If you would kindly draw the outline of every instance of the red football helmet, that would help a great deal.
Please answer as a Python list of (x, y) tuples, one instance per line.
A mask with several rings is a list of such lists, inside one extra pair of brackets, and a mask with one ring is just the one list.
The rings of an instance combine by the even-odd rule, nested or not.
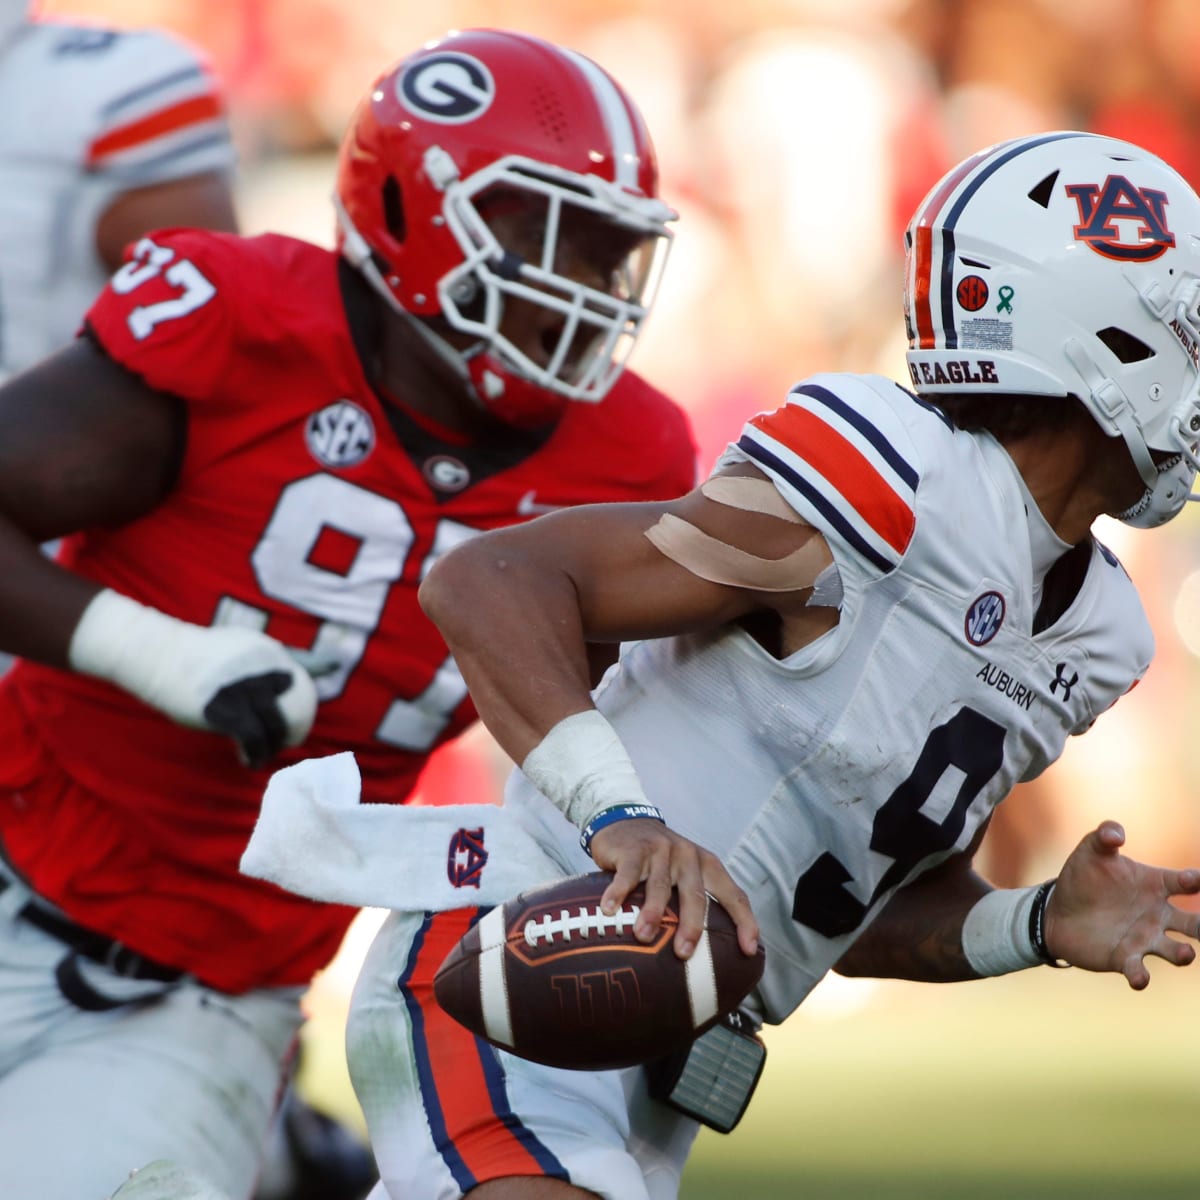
[[(360, 106), (341, 147), (336, 192), (340, 249), (395, 309), (414, 317), (440, 317), (453, 329), (478, 339), (466, 350), (453, 348), (424, 322), (417, 323), (442, 353), (451, 357), (482, 404), (506, 422), (537, 426), (555, 418), (566, 400), (599, 401), (618, 376), (649, 312), (671, 238), (666, 223), (677, 215), (657, 197), (657, 162), (647, 130), (632, 100), (606, 72), (585, 57), (527, 35), (493, 30), (456, 32), (423, 47), (383, 75)], [(502, 330), (508, 300), (536, 306), (541, 323), (536, 340), (519, 345)], [(565, 269), (568, 237), (595, 248), (597, 229), (611, 240), (586, 271)], [(511, 234), (515, 209), (527, 236), (518, 248)]]

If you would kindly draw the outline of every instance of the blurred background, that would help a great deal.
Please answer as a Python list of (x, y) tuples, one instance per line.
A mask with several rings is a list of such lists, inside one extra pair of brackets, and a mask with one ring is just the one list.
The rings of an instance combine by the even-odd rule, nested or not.
[[(671, 266), (634, 367), (690, 409), (705, 470), (750, 414), (779, 404), (791, 382), (815, 370), (875, 371), (904, 380), (901, 233), (911, 211), (944, 169), (990, 142), (1052, 128), (1084, 128), (1141, 142), (1200, 186), (1200, 13), (1196, 0), (443, 0), (360, 4), (349, 0), (44, 0), (41, 13), (172, 29), (207, 51), (225, 83), (241, 154), (240, 215), (247, 233), (273, 229), (332, 244), (333, 152), (353, 107), (377, 74), (417, 44), (457, 26), (507, 26), (550, 37), (596, 58), (629, 88), (642, 107), (659, 150), (663, 196), (681, 212)], [(1176, 974), (1160, 963), (1149, 992), (1134, 996), (1119, 979), (1042, 971), (952, 988), (829, 979), (784, 1029), (770, 1032), (767, 1075), (749, 1117), (731, 1137), (703, 1136), (685, 1184), (687, 1200), (729, 1196), (1192, 1196), (1196, 1176), (1190, 1138), (1200, 1092), (1200, 1056), (1189, 1034), (1200, 969)], [(983, 868), (995, 882), (1010, 887), (1050, 877), (1080, 836), (1104, 816), (1122, 820), (1132, 856), (1171, 865), (1200, 864), (1200, 812), (1190, 780), (1191, 705), (1200, 684), (1200, 516), (1187, 513), (1161, 532), (1136, 535), (1110, 522), (1099, 531), (1137, 581), (1158, 636), (1159, 654), (1145, 681), (1041, 780), (1005, 801), (984, 850)], [(356, 965), (379, 917), (365, 913), (312, 991), (304, 1085), (314, 1101), (358, 1123), (341, 1059), (340, 1026)], [(430, 767), (422, 789), (427, 802), (495, 795), (506, 766), (485, 736), (474, 733)]]

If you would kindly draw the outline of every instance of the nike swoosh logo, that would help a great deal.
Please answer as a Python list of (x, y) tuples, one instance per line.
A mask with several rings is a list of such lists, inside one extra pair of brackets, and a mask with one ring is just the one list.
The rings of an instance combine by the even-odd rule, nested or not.
[(563, 505), (536, 503), (536, 490), (529, 490), (520, 497), (516, 507), (519, 515), (532, 516), (556, 511), (569, 506)]

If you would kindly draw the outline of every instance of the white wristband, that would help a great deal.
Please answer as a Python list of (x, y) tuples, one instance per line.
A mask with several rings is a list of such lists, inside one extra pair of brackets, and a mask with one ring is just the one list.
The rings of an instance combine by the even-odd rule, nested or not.
[(155, 690), (155, 676), (160, 670), (171, 670), (175, 656), (169, 652), (184, 623), (112, 590), (104, 589), (95, 596), (84, 611), (73, 633), (68, 652), (69, 665), (75, 671), (105, 679), (144, 699)]
[(1018, 889), (997, 889), (988, 893), (975, 904), (965, 918), (962, 929), (962, 950), (969, 964), (981, 976), (996, 976), (1039, 965), (1043, 962), (1030, 937), (1030, 916), (1039, 886)]
[(619, 805), (648, 803), (631, 760), (612, 726), (598, 710), (591, 709), (562, 718), (526, 757), (521, 766), (523, 773), (576, 826), (582, 828), (601, 810)]

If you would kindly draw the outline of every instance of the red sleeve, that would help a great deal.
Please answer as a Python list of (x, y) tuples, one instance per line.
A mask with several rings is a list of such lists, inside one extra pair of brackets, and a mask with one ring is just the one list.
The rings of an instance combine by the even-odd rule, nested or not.
[(607, 451), (611, 462), (620, 462), (620, 474), (628, 500), (673, 500), (696, 487), (696, 439), (688, 414), (673, 401), (635, 372), (625, 370), (601, 408), (608, 407), (605, 424), (610, 440)]
[(228, 364), (237, 328), (237, 301), (244, 297), (233, 247), (239, 239), (198, 230), (164, 230), (142, 239), (131, 248), (128, 261), (118, 270), (85, 316), (85, 325), (108, 356), (144, 379), (153, 388), (191, 400), (200, 400), (212, 395)]
[(674, 419), (665, 423), (675, 425), (675, 432), (670, 438), (668, 451), (664, 461), (664, 480), (667, 498), (674, 498), (684, 494), (696, 486), (698, 449), (690, 418), (683, 409), (669, 401), (665, 401), (673, 411)]

